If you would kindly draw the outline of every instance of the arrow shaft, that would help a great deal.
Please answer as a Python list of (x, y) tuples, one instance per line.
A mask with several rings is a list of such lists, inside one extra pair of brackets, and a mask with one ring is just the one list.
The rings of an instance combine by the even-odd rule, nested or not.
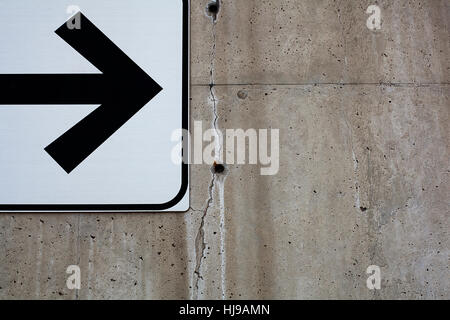
[(0, 105), (38, 105), (71, 104), (100, 104), (106, 101), (108, 95), (106, 82), (107, 80), (103, 74), (2, 74), (0, 77)]

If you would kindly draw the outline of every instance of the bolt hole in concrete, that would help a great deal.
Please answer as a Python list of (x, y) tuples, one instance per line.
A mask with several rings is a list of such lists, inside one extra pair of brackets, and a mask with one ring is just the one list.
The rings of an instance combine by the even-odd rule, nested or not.
[(214, 163), (211, 170), (212, 170), (212, 172), (216, 174), (220, 174), (224, 173), (226, 169), (224, 165), (223, 164), (219, 164), (215, 162)]
[(240, 90), (237, 94), (238, 98), (243, 100), (247, 98), (248, 95), (246, 91), (242, 90)]
[(216, 20), (218, 12), (219, 12), (220, 6), (219, 0), (215, 0), (217, 1), (210, 1), (207, 6), (206, 10), (208, 15), (213, 17), (214, 20)]

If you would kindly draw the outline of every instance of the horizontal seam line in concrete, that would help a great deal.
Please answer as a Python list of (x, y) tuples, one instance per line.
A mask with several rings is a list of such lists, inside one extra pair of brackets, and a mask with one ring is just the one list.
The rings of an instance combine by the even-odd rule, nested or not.
[(205, 87), (218, 86), (216, 87), (223, 86), (313, 86), (328, 85), (351, 86), (362, 86), (366, 85), (379, 86), (406, 87), (409, 86), (414, 87), (437, 86), (446, 86), (450, 85), (450, 83), (445, 82), (441, 83), (380, 83), (334, 83), (331, 82), (327, 83), (241, 83), (219, 84), (192, 84), (193, 87)]

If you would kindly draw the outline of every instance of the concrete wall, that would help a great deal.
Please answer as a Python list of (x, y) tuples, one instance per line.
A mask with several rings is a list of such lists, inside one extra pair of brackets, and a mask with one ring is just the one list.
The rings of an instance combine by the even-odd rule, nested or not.
[[(191, 197), (192, 209), (184, 214), (0, 214), (0, 299), (164, 299), (182, 298), (309, 299), (316, 298), (399, 299), (449, 299), (449, 166), (450, 56), (449, 45), (450, 2), (443, 0), (222, 0), (216, 22), (205, 12), (208, 0), (191, 0), (191, 120), (203, 120), (204, 127), (210, 127), (216, 119), (218, 128), (280, 128), (280, 172), (274, 176), (261, 176), (258, 165), (230, 165), (223, 175), (212, 175), (209, 165), (192, 165)], [(377, 3), (382, 9), (382, 30), (374, 32), (366, 28), (367, 6)], [(67, 290), (65, 269), (72, 264), (80, 265), (82, 276), (81, 290)], [(381, 266), (382, 290), (371, 291), (366, 288), (366, 270), (369, 265)]]

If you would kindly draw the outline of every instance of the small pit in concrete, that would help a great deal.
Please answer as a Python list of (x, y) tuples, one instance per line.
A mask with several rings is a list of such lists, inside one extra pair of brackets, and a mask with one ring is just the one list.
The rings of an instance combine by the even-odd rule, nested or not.
[(243, 100), (247, 98), (248, 94), (246, 91), (242, 90), (241, 90), (239, 91), (238, 91), (237, 95), (239, 99)]

